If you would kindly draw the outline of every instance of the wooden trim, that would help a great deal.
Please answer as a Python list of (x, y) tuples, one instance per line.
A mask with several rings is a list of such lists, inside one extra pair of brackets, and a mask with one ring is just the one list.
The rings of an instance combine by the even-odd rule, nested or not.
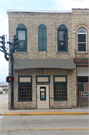
[[(86, 30), (86, 52), (85, 53), (89, 52), (88, 49), (88, 28), (84, 25), (79, 25), (76, 30), (76, 34), (75, 32), (76, 36), (77, 34), (78, 29), (82, 28)], [(82, 53), (78, 51), (78, 35), (77, 37), (77, 53)], [(83, 53), (84, 53), (84, 52), (83, 51)]]
[(55, 82), (66, 82), (66, 77), (55, 77)]
[(88, 65), (75, 65), (78, 67), (88, 67)]
[[(32, 76), (18, 76), (18, 98), (18, 102), (32, 102), (32, 97), (33, 93), (32, 88)], [(31, 100), (27, 101), (19, 101), (19, 84), (31, 84)], [(31, 82), (20, 82), (19, 79), (20, 81), (20, 77), (30, 77), (31, 78)]]
[(37, 82), (48, 82), (48, 77), (37, 77)]
[[(53, 78), (53, 82), (55, 83), (67, 83), (67, 75), (54, 75)], [(55, 82), (55, 77), (59, 77), (62, 78), (60, 77), (65, 78), (65, 81), (58, 81), (60, 82), (57, 81)]]
[(78, 91), (77, 80), (77, 64), (76, 67), (76, 95), (77, 105), (78, 107)]
[(19, 80), (19, 82), (31, 82), (31, 77), (20, 77)]
[[(50, 76), (48, 75), (37, 75), (36, 78), (36, 83), (50, 83)], [(44, 82), (42, 80), (41, 82), (37, 80), (39, 79), (37, 78), (44, 78), (42, 77), (47, 78), (48, 78), (48, 80)]]
[(88, 63), (88, 59), (80, 60), (78, 59), (77, 61), (75, 58), (74, 62), (77, 63)]

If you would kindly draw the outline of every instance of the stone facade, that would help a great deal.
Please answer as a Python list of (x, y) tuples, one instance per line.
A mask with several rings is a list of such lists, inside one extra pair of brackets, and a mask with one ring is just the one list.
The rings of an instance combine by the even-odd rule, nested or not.
[[(25, 70), (14, 71), (15, 80), (14, 81), (14, 108), (18, 109), (21, 108), (21, 109), (26, 108), (34, 108), (38, 107), (36, 105), (36, 89), (37, 91), (36, 86), (37, 86), (36, 81), (36, 75), (49, 75), (50, 77), (50, 84), (49, 82), (48, 85), (49, 85), (50, 89), (50, 96), (49, 100), (50, 104), (50, 108), (72, 108), (72, 105), (76, 106), (76, 70), (71, 70), (55, 69), (32, 69), (28, 70), (24, 69)], [(20, 75), (25, 76), (30, 76), (31, 74), (32, 78), (32, 102), (18, 102), (18, 76), (22, 76)], [(56, 75), (67, 75), (67, 101), (54, 101), (54, 92), (53, 85), (54, 87), (53, 80), (53, 76)], [(42, 83), (42, 84), (46, 84), (48, 83), (46, 83)], [(10, 93), (10, 88), (9, 90), (9, 95)], [(10, 105), (9, 103), (9, 107), (10, 109)]]
[[(76, 9), (78, 10), (73, 9), (72, 20), (72, 26), (73, 38), (72, 36), (73, 45), (75, 52), (75, 58), (78, 59), (88, 59), (89, 57), (89, 37), (88, 39), (89, 35), (89, 9), (84, 9), (86, 10), (80, 9)], [(87, 33), (87, 51), (85, 52), (78, 52), (77, 49), (77, 31), (80, 27), (81, 29), (81, 27), (86, 29)]]
[[(26, 26), (27, 30), (27, 52), (18, 52), (14, 53), (14, 57), (15, 59), (20, 58), (18, 59), (24, 58), (24, 59), (28, 58), (29, 59), (49, 58), (56, 59), (54, 58), (61, 59), (65, 59), (69, 58), (78, 59), (88, 59), (88, 50), (87, 48), (87, 52), (83, 53), (81, 53), (77, 52), (77, 32), (78, 28), (83, 27), (87, 30), (87, 33), (89, 33), (89, 10), (72, 9), (72, 13), (48, 13), (42, 12), (44, 13), (38, 12), (8, 12), (9, 22), (9, 39), (11, 43), (14, 35), (16, 35), (16, 29), (19, 24), (22, 23)], [(27, 69), (21, 70), (14, 70), (14, 79), (15, 77), (14, 84), (14, 108), (16, 109), (29, 108), (37, 108), (36, 103), (36, 79), (36, 75), (49, 75), (50, 77), (50, 84), (49, 82), (50, 90), (50, 95), (49, 99), (50, 104), (49, 108), (72, 108), (72, 105), (77, 106), (76, 93), (76, 64), (75, 66), (75, 70), (59, 69), (31, 69), (25, 70)], [(31, 75), (32, 77), (32, 102), (18, 102), (18, 76), (22, 76), (20, 75)], [(54, 101), (53, 85), (53, 75), (67, 75), (67, 101)], [(62, 24), (66, 25), (66, 26), (68, 30), (68, 52), (58, 52), (57, 47), (57, 28)], [(47, 28), (47, 51), (38, 51), (38, 26), (41, 24), (45, 24)], [(11, 103), (11, 87), (9, 84), (9, 100), (8, 105), (10, 109)], [(87, 47), (88, 49), (89, 47), (89, 38), (87, 38)], [(11, 71), (10, 61), (9, 64), (9, 76)], [(52, 95), (53, 97), (53, 98), (50, 98)]]

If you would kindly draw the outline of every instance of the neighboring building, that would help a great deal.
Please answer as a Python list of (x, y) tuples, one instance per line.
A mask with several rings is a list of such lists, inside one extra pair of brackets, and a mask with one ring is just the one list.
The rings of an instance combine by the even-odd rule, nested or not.
[[(9, 39), (11, 43), (14, 35), (16, 35), (19, 37), (19, 41), (18, 50), (14, 54), (14, 109), (37, 108), (72, 108), (72, 106), (77, 107), (79, 102), (78, 93), (78, 89), (77, 85), (82, 76), (87, 78), (89, 74), (88, 69), (88, 54), (89, 40), (88, 36), (89, 32), (89, 9), (72, 9), (72, 11), (16, 11), (18, 10), (13, 11), (8, 10), (9, 24)], [(11, 86), (9, 83), (9, 109), (11, 106)], [(9, 60), (9, 76), (11, 68)]]
[(8, 86), (6, 85), (0, 85), (0, 93), (7, 93), (8, 91)]

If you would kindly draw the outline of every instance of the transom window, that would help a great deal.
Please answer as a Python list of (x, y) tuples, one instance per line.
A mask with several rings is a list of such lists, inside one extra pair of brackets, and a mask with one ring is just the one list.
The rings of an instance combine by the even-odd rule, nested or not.
[(86, 30), (84, 28), (80, 28), (77, 32), (78, 40), (78, 51), (82, 51), (80, 52), (85, 51), (86, 51), (87, 47), (86, 49)]

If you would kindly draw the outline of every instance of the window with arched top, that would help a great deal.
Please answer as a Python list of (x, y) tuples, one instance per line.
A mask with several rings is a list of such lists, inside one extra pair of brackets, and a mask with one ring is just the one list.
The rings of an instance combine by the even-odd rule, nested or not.
[(16, 36), (19, 38), (18, 43), (18, 49), (15, 51), (20, 52), (26, 52), (27, 50), (27, 29), (25, 25), (21, 23), (21, 24), (18, 25), (16, 29)]
[(41, 51), (46, 51), (47, 49), (46, 50), (47, 46), (46, 43), (47, 45), (46, 41), (47, 43), (46, 33), (46, 26), (44, 24), (40, 24), (38, 27), (38, 50)]
[(80, 28), (80, 30), (79, 28), (77, 32), (78, 44), (78, 50), (79, 52), (83, 52), (86, 51), (87, 47), (86, 49), (87, 46), (85, 45), (87, 44), (86, 41), (86, 35), (87, 33), (85, 29), (84, 28)]
[(58, 27), (57, 32), (57, 37), (58, 51), (61, 52), (68, 52), (68, 31), (67, 27), (63, 24), (62, 24)]

